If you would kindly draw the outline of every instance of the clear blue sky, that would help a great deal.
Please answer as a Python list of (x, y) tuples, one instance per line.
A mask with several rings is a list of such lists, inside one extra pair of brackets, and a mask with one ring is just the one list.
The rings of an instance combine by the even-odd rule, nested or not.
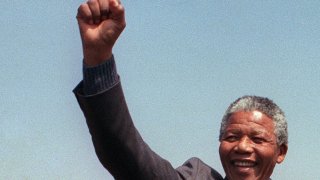
[[(313, 0), (287, 1), (224, 1), (206, 0), (192, 1), (172, 0), (168, 1), (158, 0), (124, 0), (127, 18), (127, 27), (114, 49), (118, 69), (131, 113), (137, 127), (147, 143), (159, 154), (170, 161), (175, 167), (180, 165), (190, 157), (197, 156), (223, 174), (218, 153), (218, 131), (220, 121), (227, 106), (239, 96), (251, 94), (269, 97), (279, 104), (286, 113), (289, 124), (289, 151), (285, 161), (274, 170), (273, 179), (319, 179), (320, 158), (319, 154), (320, 104), (320, 1)], [(82, 1), (78, 0), (64, 1), (39, 1), (0, 0), (0, 25), (0, 75), (0, 179), (113, 179), (97, 160), (83, 116), (71, 91), (82, 78), (81, 70), (82, 60), (81, 44), (76, 19), (77, 8)]]

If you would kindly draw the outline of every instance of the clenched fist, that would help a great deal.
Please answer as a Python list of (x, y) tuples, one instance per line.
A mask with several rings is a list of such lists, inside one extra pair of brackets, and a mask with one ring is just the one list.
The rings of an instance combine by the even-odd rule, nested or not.
[(83, 48), (84, 60), (86, 64), (91, 66), (100, 64), (101, 63), (112, 56), (112, 49), (116, 41), (126, 26), (124, 8), (120, 1), (121, 0), (90, 0), (85, 3), (81, 4), (78, 10), (77, 19), (78, 21)]

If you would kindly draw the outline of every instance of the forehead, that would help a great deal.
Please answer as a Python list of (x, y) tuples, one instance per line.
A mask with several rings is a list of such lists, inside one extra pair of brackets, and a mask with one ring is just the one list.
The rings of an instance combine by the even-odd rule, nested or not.
[(240, 112), (236, 112), (232, 113), (228, 120), (227, 126), (227, 130), (233, 129), (244, 130), (242, 129), (258, 132), (263, 132), (274, 133), (274, 125), (273, 120), (266, 115), (262, 113), (259, 111), (238, 111)]

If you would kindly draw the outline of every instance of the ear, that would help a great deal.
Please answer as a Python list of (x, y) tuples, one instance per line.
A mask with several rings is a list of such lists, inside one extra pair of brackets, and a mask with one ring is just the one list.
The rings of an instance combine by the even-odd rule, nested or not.
[(284, 160), (287, 153), (288, 147), (288, 145), (284, 144), (282, 144), (279, 148), (279, 153), (277, 159), (276, 163), (277, 162), (279, 165)]

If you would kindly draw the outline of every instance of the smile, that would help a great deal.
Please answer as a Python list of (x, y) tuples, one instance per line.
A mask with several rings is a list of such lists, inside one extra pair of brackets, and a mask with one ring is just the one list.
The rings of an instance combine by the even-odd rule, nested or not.
[(234, 160), (233, 162), (232, 160), (232, 164), (238, 167), (253, 167), (257, 164), (255, 162), (249, 161)]

